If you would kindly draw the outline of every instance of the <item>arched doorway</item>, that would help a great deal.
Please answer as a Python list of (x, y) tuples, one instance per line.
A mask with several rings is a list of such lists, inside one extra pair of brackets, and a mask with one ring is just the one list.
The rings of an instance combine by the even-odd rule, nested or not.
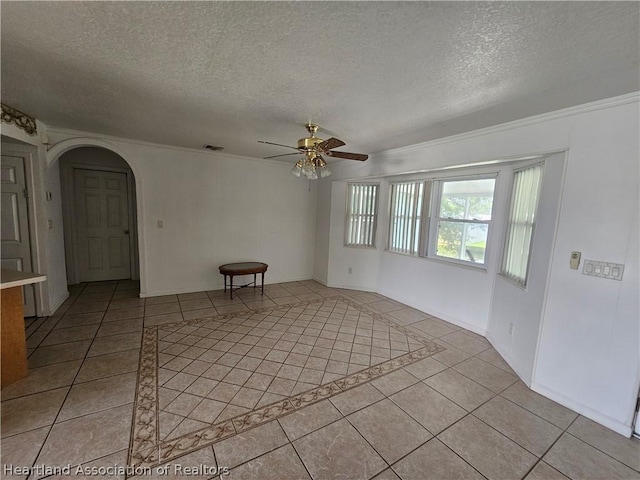
[(125, 159), (111, 150), (96, 146), (81, 146), (65, 151), (59, 158), (67, 276), (69, 284), (112, 280), (139, 279), (139, 265), (136, 200), (136, 184), (133, 171)]

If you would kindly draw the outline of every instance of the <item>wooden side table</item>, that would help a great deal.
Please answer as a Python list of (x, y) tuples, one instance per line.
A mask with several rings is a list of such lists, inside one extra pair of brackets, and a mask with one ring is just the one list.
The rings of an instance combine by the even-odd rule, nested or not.
[(227, 276), (230, 276), (230, 295), (233, 300), (233, 276), (254, 274), (254, 281), (237, 287), (236, 290), (246, 287), (252, 284), (256, 289), (256, 276), (259, 272), (261, 275), (261, 294), (264, 295), (264, 275), (267, 270), (268, 266), (266, 263), (256, 262), (241, 262), (237, 263), (232, 263), (219, 266), (219, 271), (224, 277), (224, 290), (226, 293), (227, 285)]

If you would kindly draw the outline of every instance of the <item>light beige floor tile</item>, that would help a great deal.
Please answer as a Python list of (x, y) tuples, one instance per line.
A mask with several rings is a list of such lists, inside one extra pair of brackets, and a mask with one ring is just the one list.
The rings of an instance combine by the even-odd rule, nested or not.
[(384, 398), (384, 395), (370, 384), (367, 383), (358, 387), (354, 388), (330, 398), (330, 400), (343, 415), (348, 415), (360, 409), (370, 405)]
[(144, 326), (147, 327), (162, 325), (170, 324), (176, 322), (182, 321), (184, 316), (179, 312), (174, 312), (176, 313), (162, 314), (144, 318)]
[(30, 369), (28, 376), (2, 389), (2, 401), (22, 396), (54, 389), (65, 386), (71, 385), (76, 374), (83, 360), (75, 360), (71, 361), (32, 369)]
[(393, 311), (387, 314), (393, 320), (403, 325), (407, 325), (412, 324), (425, 319), (429, 317), (429, 315), (425, 313), (415, 309), (409, 308), (404, 308), (402, 309)]
[(319, 480), (341, 478), (370, 478), (387, 468), (387, 464), (364, 439), (347, 420), (342, 419), (293, 442), (294, 447), (314, 480)]
[(632, 468), (640, 472), (640, 440), (636, 438), (627, 438), (580, 415), (567, 431), (574, 436)]
[(535, 455), (541, 457), (563, 432), (557, 427), (511, 402), (501, 397), (496, 396), (473, 412), (473, 414)]
[[(185, 455), (174, 461), (154, 468), (150, 475), (145, 475), (130, 477), (131, 480), (181, 480), (185, 479), (196, 480), (205, 480), (213, 478), (216, 480), (220, 477), (214, 476), (224, 471), (218, 469), (211, 445), (204, 448)], [(224, 475), (221, 478), (233, 478)]]
[(141, 306), (136, 307), (124, 308), (112, 310), (107, 311), (104, 318), (105, 323), (130, 319), (140, 318), (145, 315), (145, 307)]
[(554, 445), (548, 453), (543, 457), (544, 461), (565, 475), (571, 478), (589, 480), (622, 480), (639, 479), (640, 475), (625, 465), (569, 434), (565, 433)]
[(40, 346), (28, 357), (29, 368), (35, 368), (78, 359), (83, 359), (91, 344), (91, 340), (80, 341), (49, 346)]
[(208, 399), (203, 399), (197, 407), (189, 414), (189, 418), (207, 423), (212, 424), (228, 404), (219, 401)]
[(54, 425), (37, 460), (38, 463), (52, 466), (59, 465), (75, 465), (87, 462), (127, 448), (129, 443), (130, 426), (133, 405), (129, 404), (100, 412), (77, 418)]
[[(48, 426), (2, 439), (2, 477), (5, 479), (26, 479), (28, 475), (17, 475), (17, 469), (23, 470), (31, 467), (35, 460), (45, 440), (50, 428)], [(7, 466), (11, 468), (11, 472), (6, 470)]]
[(184, 320), (196, 319), (212, 317), (218, 314), (217, 310), (213, 307), (208, 308), (187, 311), (183, 311), (182, 314)]
[(411, 324), (411, 328), (424, 333), (434, 338), (438, 338), (452, 333), (458, 330), (460, 328), (453, 325), (434, 318), (428, 318)]
[(521, 479), (536, 462), (537, 458), (516, 444), (481, 421), (472, 416), (467, 416), (438, 436), (440, 440), (481, 473), (490, 480), (495, 479)]
[(445, 350), (436, 354), (431, 357), (440, 362), (450, 367), (455, 365), (471, 357), (472, 354), (459, 349), (445, 342), (436, 339), (434, 342), (439, 345), (444, 347)]
[(279, 419), (280, 424), (288, 437), (292, 441), (318, 429), (341, 418), (341, 413), (327, 400), (325, 400), (304, 408)]
[(288, 443), (287, 437), (278, 423), (273, 421), (261, 426), (241, 433), (231, 438), (222, 441), (214, 445), (214, 450), (218, 461), (221, 466), (225, 466), (231, 468), (253, 459), (269, 451)]
[(101, 322), (104, 315), (102, 312), (95, 312), (93, 313), (80, 314), (72, 315), (66, 314), (57, 324), (56, 322), (55, 328), (66, 328), (71, 327), (84, 326), (94, 324), (98, 324)]
[(208, 299), (208, 296), (206, 292), (202, 291), (200, 292), (193, 292), (181, 294), (178, 294), (178, 299), (180, 302), (192, 300), (203, 299)]
[(177, 295), (165, 295), (161, 296), (151, 297), (145, 298), (145, 305), (152, 305), (164, 303), (170, 303), (179, 301)]
[[(180, 301), (180, 308), (183, 312), (188, 311), (201, 309), (212, 308), (213, 305), (205, 293), (205, 298), (196, 299)], [(170, 312), (161, 312), (164, 313), (172, 313)]]
[(81, 465), (73, 469), (73, 472), (84, 472), (85, 474), (80, 473), (72, 475), (75, 480), (94, 480), (98, 478), (101, 480), (125, 480), (125, 474), (119, 475), (115, 473), (112, 475), (102, 475), (98, 476), (93, 473), (96, 469), (113, 467), (115, 466), (122, 467), (126, 467), (127, 463), (127, 450), (121, 450), (121, 451), (113, 453)]
[(371, 479), (372, 480), (401, 480), (394, 472), (390, 467), (382, 472)]
[(102, 312), (106, 311), (109, 301), (101, 301), (95, 302), (75, 303), (71, 306), (67, 312), (70, 314), (77, 314), (95, 312)]
[(453, 369), (491, 390), (496, 393), (499, 393), (517, 381), (519, 379), (514, 375), (510, 374), (479, 359), (474, 357), (464, 361), (454, 366)]
[(108, 310), (121, 309), (126, 308), (143, 307), (145, 304), (145, 300), (141, 298), (131, 297), (126, 298), (113, 298), (109, 305)]
[(359, 432), (390, 465), (431, 438), (433, 435), (401, 409), (388, 399), (386, 399), (352, 414), (347, 417), (350, 422)]
[[(214, 302), (215, 307), (219, 314), (232, 313), (246, 311), (249, 309), (244, 303), (236, 303), (227, 305), (223, 305), (219, 306)], [(242, 300), (237, 300), (240, 302)]]
[(404, 480), (427, 478), (437, 480), (482, 480), (485, 478), (471, 466), (436, 438), (434, 438), (392, 466), (393, 470)]
[(381, 391), (384, 395), (388, 396), (393, 394), (418, 382), (420, 380), (404, 370), (402, 369), (382, 376), (372, 381), (371, 384), (377, 389)]
[(174, 439), (186, 434), (189, 434), (196, 431), (206, 427), (210, 425), (210, 422), (203, 422), (190, 418), (186, 418), (169, 434), (167, 435), (167, 439)]
[(578, 414), (555, 402), (529, 389), (521, 382), (517, 382), (499, 394), (506, 398), (537, 415), (559, 427), (565, 430), (575, 420)]
[(406, 371), (420, 380), (423, 380), (429, 377), (449, 368), (445, 365), (431, 357), (424, 359), (404, 367)]
[(56, 421), (60, 422), (83, 415), (109, 409), (118, 406), (134, 402), (136, 380), (137, 374), (132, 372), (83, 383), (75, 384), (71, 389)]
[(391, 396), (390, 399), (427, 429), (433, 434), (437, 434), (444, 430), (467, 414), (465, 410), (430, 387), (423, 383), (419, 383)]
[(48, 425), (52, 424), (67, 394), (68, 388), (59, 388), (59, 389), (4, 401), (2, 403), (2, 438), (31, 430)]
[(428, 378), (424, 382), (431, 387), (460, 406), (468, 411), (472, 411), (483, 403), (492, 398), (495, 394), (489, 390), (455, 371), (450, 369)]
[(232, 470), (227, 478), (231, 479), (254, 480), (311, 479), (295, 451), (291, 445), (285, 445), (271, 452), (256, 458)]
[(139, 361), (139, 349), (134, 349), (115, 353), (88, 358), (84, 361), (76, 379), (75, 383), (85, 382), (114, 375), (135, 371), (137, 370)]
[(47, 346), (93, 339), (98, 329), (98, 324), (89, 325), (74, 327), (55, 329), (51, 331), (41, 344), (41, 346)]
[(131, 332), (133, 333), (128, 333), (97, 338), (94, 341), (88, 353), (88, 357), (91, 357), (135, 349), (139, 349), (141, 344), (142, 332)]
[(559, 472), (555, 469), (544, 462), (540, 461), (531, 471), (525, 478), (525, 480), (569, 480), (566, 476)]
[(180, 312), (180, 305), (177, 301), (172, 303), (165, 303), (153, 305), (145, 305), (145, 316), (149, 317), (150, 316)]
[(98, 337), (142, 331), (143, 325), (143, 318), (133, 318), (130, 319), (108, 322), (103, 323), (99, 329), (96, 336)]
[(459, 349), (471, 354), (476, 355), (490, 348), (490, 344), (484, 339), (480, 340), (467, 335), (461, 331), (457, 331), (450, 334), (440, 337), (440, 340), (454, 346)]
[(481, 353), (476, 356), (482, 360), (511, 374), (515, 375), (515, 373), (507, 363), (494, 348), (490, 348)]

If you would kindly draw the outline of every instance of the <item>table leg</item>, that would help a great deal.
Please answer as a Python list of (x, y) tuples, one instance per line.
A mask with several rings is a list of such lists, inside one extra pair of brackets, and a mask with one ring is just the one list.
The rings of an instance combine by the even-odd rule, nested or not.
[(5, 289), (2, 289), (1, 297), (1, 311), (2, 321), (0, 322), (1, 328), (1, 374), (0, 372), (1, 384), (3, 387), (20, 379), (28, 376), (28, 367), (26, 349), (26, 340), (24, 319), (22, 286), (18, 286)]
[(227, 275), (225, 274), (223, 274), (224, 280), (224, 293), (226, 293), (227, 281)]
[(255, 290), (256, 286), (256, 273), (254, 273), (254, 278), (253, 287)]
[(261, 273), (262, 278), (261, 293), (261, 295), (264, 295), (264, 272)]
[(233, 275), (230, 275), (230, 298), (233, 299)]

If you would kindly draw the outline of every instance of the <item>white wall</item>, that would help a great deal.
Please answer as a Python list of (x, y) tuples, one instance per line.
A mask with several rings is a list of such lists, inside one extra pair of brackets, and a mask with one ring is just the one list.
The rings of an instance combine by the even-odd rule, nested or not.
[[(224, 282), (216, 267), (223, 263), (246, 260), (264, 261), (270, 265), (264, 281), (270, 283), (311, 278), (313, 272), (314, 246), (317, 190), (307, 182), (289, 175), (289, 164), (156, 145), (77, 132), (49, 129), (49, 135), (55, 145), (48, 153), (48, 172), (52, 185), (59, 176), (59, 156), (73, 146), (93, 145), (111, 149), (127, 161), (133, 170), (136, 182), (142, 297), (222, 288)], [(63, 245), (55, 253), (63, 257)], [(162, 220), (164, 228), (158, 228), (157, 221)]]
[[(630, 434), (632, 412), (640, 383), (639, 357), (638, 276), (639, 156), (639, 117), (638, 94), (632, 94), (449, 138), (377, 154), (364, 164), (342, 163), (332, 167), (335, 180), (399, 174), (551, 152), (567, 151), (567, 167), (558, 226), (547, 288), (547, 296), (533, 374), (532, 388), (621, 433)], [(423, 293), (415, 290), (405, 291), (405, 299), (382, 283), (388, 274), (403, 274), (412, 283), (438, 282), (444, 276), (465, 286), (470, 281), (467, 271), (452, 265), (421, 267), (417, 262), (430, 262), (422, 259), (407, 259), (386, 263), (388, 253), (381, 256), (378, 289), (415, 305), (421, 302)], [(593, 259), (626, 264), (622, 282), (583, 276), (580, 271), (570, 270), (568, 260), (570, 251), (581, 251), (584, 259)], [(465, 317), (460, 319), (480, 329), (485, 324), (492, 288), (487, 295), (468, 299), (464, 315), (477, 311), (477, 318)], [(458, 299), (452, 295), (447, 298), (432, 299), (423, 309), (454, 315)], [(334, 208), (324, 189), (319, 199), (319, 208)], [(505, 332), (490, 332), (498, 339)], [(335, 228), (332, 222), (319, 228)], [(332, 259), (327, 257), (327, 265), (332, 266)]]

